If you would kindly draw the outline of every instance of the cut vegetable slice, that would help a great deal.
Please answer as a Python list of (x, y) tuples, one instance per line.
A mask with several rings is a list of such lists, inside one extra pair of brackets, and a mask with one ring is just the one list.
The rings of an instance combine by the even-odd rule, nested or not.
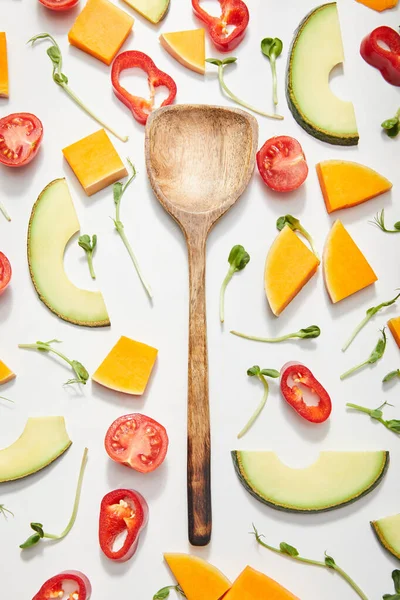
[(398, 5), (398, 0), (357, 0), (359, 3), (363, 4), (368, 7), (377, 11), (382, 11), (393, 8)]
[(318, 259), (298, 237), (287, 224), (275, 239), (268, 253), (266, 260), (264, 278), (265, 290), (267, 298), (273, 313), (278, 316), (299, 292), (315, 273), (320, 263)]
[(334, 223), (326, 240), (323, 255), (323, 265), (325, 284), (330, 297), (333, 303), (340, 301), (368, 286), (374, 283), (378, 278), (361, 251), (345, 228), (339, 220)]
[(262, 573), (249, 566), (247, 566), (235, 581), (228, 593), (224, 596), (223, 600), (299, 600), (298, 598), (275, 581)]
[(396, 317), (389, 320), (387, 324), (399, 348), (400, 348), (400, 317)]
[(361, 164), (349, 161), (333, 160), (329, 160), (317, 164), (316, 168), (327, 211), (329, 213), (345, 208), (348, 208), (362, 203), (390, 190), (392, 186), (392, 183), (375, 171)]
[(126, 0), (124, 1), (141, 15), (152, 23), (156, 24), (163, 19), (166, 14), (170, 4), (170, 0)]
[(95, 327), (109, 325), (110, 323), (106, 307), (101, 293), (84, 290), (77, 287), (69, 280), (65, 272), (63, 259), (66, 246), (71, 237), (79, 231), (80, 226), (68, 187), (65, 179), (57, 179), (50, 183), (41, 193), (33, 208), (28, 229), (28, 259), (31, 277), (36, 290), (40, 298), (49, 309), (62, 319), (78, 325)]
[(290, 54), (287, 72), (287, 98), (290, 109), (295, 119), (308, 133), (325, 142), (338, 145), (356, 145), (359, 139), (353, 103), (342, 100), (333, 94), (329, 84), (329, 75), (333, 68), (344, 61), (344, 54), (336, 1), (323, 5), (311, 11), (301, 23), (295, 35)]
[(231, 451), (235, 468), (242, 485), (258, 500), (276, 509), (291, 512), (313, 513), (331, 510), (354, 502), (373, 490), (381, 481), (387, 470), (389, 463), (389, 453), (385, 451), (357, 452), (321, 452), (317, 461), (309, 467), (296, 469), (284, 465), (273, 451)]
[(219, 600), (227, 591), (231, 586), (230, 581), (215, 567), (199, 557), (186, 554), (174, 553), (165, 553), (164, 557), (175, 578), (185, 594), (188, 600)]
[(28, 418), (24, 429), (20, 437), (10, 446), (0, 451), (0, 482), (15, 480), (32, 474), (47, 466), (67, 450), (72, 443), (68, 436), (65, 425), (64, 417), (48, 417)]
[(192, 70), (201, 74), (205, 74), (205, 30), (202, 28), (199, 29), (161, 34), (159, 39), (162, 46), (174, 58), (184, 66)]
[(387, 551), (400, 560), (400, 514), (396, 514), (396, 515), (383, 518), (376, 521), (372, 521), (371, 525), (378, 539)]
[(4, 384), (16, 377), (16, 376), (0, 359), (0, 385)]
[(0, 97), (7, 98), (9, 97), (8, 66), (7, 49), (6, 32), (0, 32)]

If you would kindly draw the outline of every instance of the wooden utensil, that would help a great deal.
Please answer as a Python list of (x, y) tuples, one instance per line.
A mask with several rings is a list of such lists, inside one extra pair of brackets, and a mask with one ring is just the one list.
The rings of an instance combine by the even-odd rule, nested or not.
[(201, 546), (207, 545), (211, 537), (210, 441), (205, 286), (205, 251), (207, 235), (213, 225), (237, 200), (246, 188), (254, 168), (258, 134), (258, 127), (256, 119), (243, 110), (203, 105), (177, 105), (162, 108), (151, 114), (146, 124), (146, 161), (148, 174), (154, 193), (164, 208), (179, 224), (185, 236), (188, 248), (190, 291), (188, 384), (188, 498), (189, 540), (192, 545)]

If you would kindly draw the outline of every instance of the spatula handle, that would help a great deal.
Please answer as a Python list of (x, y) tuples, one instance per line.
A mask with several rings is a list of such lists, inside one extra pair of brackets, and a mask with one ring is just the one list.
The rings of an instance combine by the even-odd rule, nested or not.
[(206, 259), (205, 254), (206, 236), (202, 239), (188, 240), (190, 295), (189, 326), (188, 392), (188, 450), (187, 473), (188, 496), (189, 542), (195, 546), (203, 546), (209, 543), (211, 536), (212, 518), (211, 503), (210, 460), (210, 428), (208, 378), (208, 363), (206, 317), (205, 278), (205, 271)]

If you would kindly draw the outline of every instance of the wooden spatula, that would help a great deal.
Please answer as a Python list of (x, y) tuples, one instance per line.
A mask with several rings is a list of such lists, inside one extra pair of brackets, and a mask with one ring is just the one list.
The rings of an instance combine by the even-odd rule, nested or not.
[(205, 251), (207, 235), (213, 225), (237, 200), (246, 188), (254, 168), (258, 134), (258, 127), (256, 119), (242, 110), (203, 105), (177, 105), (161, 108), (149, 116), (146, 128), (146, 160), (148, 175), (155, 194), (164, 208), (179, 224), (185, 236), (188, 247), (190, 290), (188, 389), (188, 494), (189, 540), (192, 545), (201, 546), (207, 545), (211, 537), (210, 436), (205, 288)]

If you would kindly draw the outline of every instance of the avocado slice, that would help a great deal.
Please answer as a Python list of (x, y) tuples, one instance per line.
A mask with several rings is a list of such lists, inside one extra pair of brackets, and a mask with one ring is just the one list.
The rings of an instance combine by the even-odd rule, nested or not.
[(80, 226), (66, 181), (62, 178), (53, 181), (42, 191), (33, 207), (28, 228), (28, 260), (31, 277), (36, 290), (40, 298), (48, 308), (63, 320), (79, 325), (94, 327), (107, 326), (110, 322), (105, 304), (101, 293), (84, 290), (77, 287), (70, 281), (65, 272), (63, 259), (66, 246), (71, 237), (80, 230)]
[(54, 417), (45, 417), (29, 418), (21, 435), (12, 445), (0, 451), (0, 482), (4, 482), (22, 478), (43, 469), (65, 452), (72, 443), (66, 431), (64, 417), (58, 416)]
[(372, 521), (371, 525), (379, 541), (387, 551), (400, 560), (400, 514), (396, 514), (396, 515), (383, 518), (376, 521)]
[(154, 24), (156, 24), (163, 19), (169, 7), (170, 0), (126, 0), (124, 1), (145, 18)]
[(321, 452), (316, 462), (308, 467), (299, 469), (291, 468), (283, 464), (274, 452), (266, 451), (232, 451), (232, 459), (238, 476), (242, 484), (256, 499), (276, 509), (290, 512), (313, 513), (328, 511), (354, 502), (373, 490), (381, 481), (387, 470), (389, 463), (389, 451), (355, 452), (337, 452), (331, 451)]
[(349, 146), (358, 144), (359, 137), (353, 103), (342, 100), (333, 94), (329, 84), (329, 75), (333, 68), (344, 61), (344, 53), (337, 7), (336, 1), (318, 7), (310, 12), (304, 19), (295, 33), (294, 39), (290, 50), (287, 71), (287, 83), (286, 94), (289, 107), (296, 121), (311, 135), (322, 141), (337, 145)]

